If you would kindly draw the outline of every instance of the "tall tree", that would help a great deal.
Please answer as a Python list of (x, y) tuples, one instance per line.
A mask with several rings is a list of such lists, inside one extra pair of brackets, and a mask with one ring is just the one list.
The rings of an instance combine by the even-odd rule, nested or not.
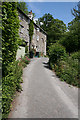
[(68, 25), (69, 31), (73, 34), (74, 38), (76, 34), (77, 37), (76, 42), (78, 38), (78, 50), (80, 50), (80, 26), (79, 28), (80, 24), (80, 2), (79, 0), (77, 7), (77, 9), (74, 9), (73, 7), (72, 13), (75, 17)]
[[(47, 13), (49, 14), (46, 14), (42, 17), (38, 19), (38, 23), (47, 33), (49, 29), (50, 25), (51, 26), (50, 22), (51, 23), (54, 18), (53, 18), (51, 14)], [(41, 25), (41, 23), (42, 23), (42, 24)]]
[(72, 13), (75, 17), (80, 19), (80, 0), (77, 5), (78, 7), (78, 9), (74, 8), (72, 9), (74, 10), (71, 10)]
[(80, 24), (79, 11), (73, 8), (73, 11), (71, 11), (72, 13), (75, 17), (69, 24), (68, 22), (68, 29), (69, 31), (64, 34), (64, 36), (61, 41), (62, 45), (65, 46), (65, 47), (67, 51), (68, 53), (69, 51), (69, 55), (72, 51), (73, 52), (80, 50), (80, 26), (79, 28)]

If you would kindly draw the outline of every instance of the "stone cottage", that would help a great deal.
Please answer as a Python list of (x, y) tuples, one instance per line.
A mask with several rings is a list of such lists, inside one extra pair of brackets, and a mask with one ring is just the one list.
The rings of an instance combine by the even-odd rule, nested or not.
[[(31, 44), (32, 49), (35, 49), (37, 51), (35, 52), (43, 53), (41, 54), (46, 55), (46, 43), (47, 35), (45, 31), (39, 26), (34, 22), (33, 25), (34, 23), (34, 32)], [(27, 16), (19, 7), (18, 9), (19, 18), (20, 22), (19, 35), (21, 39), (25, 41), (25, 43), (28, 47), (28, 52), (29, 50), (30, 41), (29, 36), (29, 24), (30, 22), (33, 18), (32, 10)], [(25, 47), (24, 46), (20, 46), (20, 49), (18, 49), (16, 59), (20, 58), (20, 57), (25, 55)]]

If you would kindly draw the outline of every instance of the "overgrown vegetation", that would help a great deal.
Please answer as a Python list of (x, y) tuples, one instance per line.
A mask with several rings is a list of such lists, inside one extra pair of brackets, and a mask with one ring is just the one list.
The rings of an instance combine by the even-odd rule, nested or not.
[[(3, 60), (2, 65), (2, 76), (3, 74), (2, 83), (2, 117), (5, 118), (6, 118), (10, 110), (10, 106), (12, 99), (13, 95), (17, 89), (18, 90), (20, 87), (20, 85), (19, 84), (21, 80), (21, 76), (22, 72), (21, 68), (18, 68), (18, 65), (16, 61), (15, 62), (16, 57), (16, 53), (18, 48), (19, 38), (18, 32), (19, 26), (19, 22), (17, 10), (17, 4), (12, 2), (13, 3), (7, 2), (3, 2), (2, 7), (2, 35), (2, 50), (3, 54), (2, 59)], [(16, 77), (16, 74), (17, 70), (19, 70), (19, 72), (18, 72)]]
[(59, 38), (61, 39), (57, 40), (55, 44), (51, 43), (53, 44), (49, 46), (49, 52), (48, 50), (49, 56), (49, 64), (52, 69), (54, 69), (54, 70), (58, 76), (59, 76), (62, 81), (65, 81), (70, 84), (74, 85), (78, 87), (80, 87), (80, 83), (79, 78), (80, 80), (80, 74), (79, 76), (80, 72), (80, 33), (79, 35), (80, 28), (78, 27), (80, 24), (80, 13), (78, 12), (74, 9), (73, 10), (78, 13), (75, 14), (75, 18), (68, 24), (68, 31), (64, 32), (63, 36)]
[(14, 94), (16, 91), (17, 89), (18, 91), (22, 89), (21, 88), (20, 84), (22, 80), (21, 78), (22, 74), (22, 67), (20, 66), (18, 66), (18, 62), (14, 62), (12, 65), (12, 63), (8, 65), (10, 66), (6, 66), (8, 67), (8, 73), (4, 78), (3, 76), (2, 89), (2, 108), (3, 112), (2, 110), (2, 116), (3, 118), (7, 118), (8, 115), (10, 111), (11, 103), (13, 99)]
[(66, 52), (65, 48), (61, 45), (57, 43), (54, 43), (54, 44), (50, 46), (49, 51), (49, 63), (55, 63), (60, 59), (66, 56)]
[(22, 82), (22, 78), (23, 68), (24, 67), (29, 63), (29, 61), (27, 57), (23, 58), (21, 58), (21, 60), (16, 61), (16, 53), (18, 48), (20, 44), (21, 43), (22, 43), (21, 39), (19, 37), (19, 21), (17, 7), (17, 3), (15, 2), (3, 2), (2, 5), (2, 54), (3, 52), (2, 61), (2, 76), (3, 74), (2, 83), (2, 115), (3, 119), (6, 118), (7, 118), (8, 114), (9, 114), (12, 100), (13, 100), (14, 94), (17, 91), (15, 90), (20, 91), (21, 91), (21, 88), (20, 83)]
[(34, 25), (32, 20), (30, 20), (29, 27), (29, 32), (30, 44), (29, 49), (31, 52), (31, 43), (34, 32)]
[(63, 81), (65, 81), (70, 84), (74, 85), (78, 87), (80, 87), (79, 83), (78, 72), (78, 59), (74, 59), (70, 56), (68, 56), (64, 59), (60, 60), (59, 59), (55, 65), (54, 63), (54, 69), (56, 73), (61, 79)]
[(33, 58), (34, 54), (34, 52), (32, 48), (31, 41), (32, 43), (32, 39), (34, 32), (34, 27), (33, 20), (30, 20), (29, 27), (29, 39), (30, 39), (29, 43), (30, 41), (29, 46), (29, 57), (32, 58)]

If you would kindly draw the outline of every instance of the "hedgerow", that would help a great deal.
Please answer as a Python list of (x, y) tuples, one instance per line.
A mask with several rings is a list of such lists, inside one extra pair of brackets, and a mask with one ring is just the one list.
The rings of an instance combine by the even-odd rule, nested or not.
[(68, 59), (67, 57), (65, 61), (63, 60), (58, 61), (54, 68), (56, 73), (60, 78), (62, 81), (65, 81), (70, 84), (77, 86), (79, 85), (78, 74), (78, 60), (73, 60), (73, 59), (68, 57)]
[(1, 55), (2, 57), (1, 53), (2, 54), (0, 49), (0, 118), (1, 120), (2, 113), (1, 108), (2, 110), (2, 60)]
[(76, 52), (70, 55), (72, 56), (69, 56), (66, 52), (66, 55), (63, 48), (60, 47), (62, 46), (54, 46), (57, 44), (54, 44), (51, 48), (50, 46), (50, 50), (49, 63), (50, 67), (55, 70), (56, 74), (62, 81), (66, 81), (68, 83), (72, 85), (74, 85), (78, 87), (80, 87), (79, 76), (80, 78), (79, 73), (79, 61), (78, 60), (79, 56), (79, 52)]
[(20, 83), (22, 82), (22, 66), (19, 66), (19, 61), (16, 61), (16, 54), (19, 44), (21, 41), (19, 37), (19, 21), (17, 9), (17, 3), (15, 2), (3, 2), (2, 5), (2, 54), (3, 52), (2, 61), (2, 76), (3, 74), (2, 83), (2, 116), (3, 118), (7, 118), (8, 115), (10, 110), (11, 104), (14, 94), (16, 90), (18, 91), (22, 90), (21, 89)]
[(17, 4), (14, 2), (9, 3), (11, 2), (3, 2), (2, 7), (2, 44), (3, 60), (3, 76), (7, 75), (7, 65), (11, 62), (15, 61), (16, 57), (16, 53), (18, 48), (19, 40), (20, 42), (19, 35), (19, 21), (17, 9)]
[(57, 43), (54, 44), (49, 47), (49, 63), (52, 67), (52, 64), (57, 63), (57, 60), (61, 59), (61, 58), (66, 56), (66, 52), (65, 48), (61, 45)]
[(3, 118), (7, 118), (8, 115), (10, 111), (11, 105), (11, 103), (13, 99), (14, 93), (17, 91), (15, 90), (20, 91), (21, 89), (20, 83), (22, 82), (22, 66), (21, 68), (18, 64), (18, 61), (17, 61), (13, 63), (8, 64), (10, 65), (8, 67), (9, 71), (8, 69), (8, 76), (7, 74), (4, 78), (3, 76), (2, 89), (2, 110), (3, 108), (2, 114), (3, 112), (2, 116)]
[(79, 56), (80, 52), (75, 52), (70, 56), (66, 53), (65, 48), (60, 45), (56, 43), (50, 47), (49, 50), (49, 64), (50, 68), (55, 70), (57, 76), (63, 81), (65, 81), (70, 84), (74, 85), (78, 87), (80, 87), (80, 81), (79, 83), (80, 74), (79, 76), (80, 71), (79, 66), (80, 68), (79, 61), (80, 57)]

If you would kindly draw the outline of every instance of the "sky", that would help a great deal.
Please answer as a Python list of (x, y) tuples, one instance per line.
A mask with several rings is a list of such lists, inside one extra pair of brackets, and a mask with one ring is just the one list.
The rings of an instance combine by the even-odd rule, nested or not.
[(77, 9), (77, 3), (79, 2), (27, 2), (28, 7), (28, 11), (32, 10), (33, 14), (34, 12), (36, 16), (35, 19), (37, 19), (41, 17), (46, 13), (50, 13), (54, 18), (54, 19), (58, 19), (63, 21), (66, 25), (73, 20), (74, 17), (71, 13), (71, 9), (75, 8), (75, 5)]

